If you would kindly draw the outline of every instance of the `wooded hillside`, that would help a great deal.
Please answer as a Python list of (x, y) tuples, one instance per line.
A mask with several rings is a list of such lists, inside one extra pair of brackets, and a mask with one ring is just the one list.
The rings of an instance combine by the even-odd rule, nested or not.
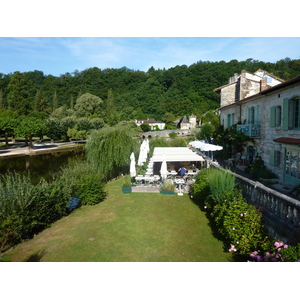
[[(152, 67), (146, 72), (132, 70), (125, 67), (118, 69), (106, 69), (102, 70), (96, 67), (91, 68), (81, 71), (76, 70), (72, 73), (66, 73), (59, 76), (46, 75), (41, 71), (36, 70), (23, 73), (23, 77), (28, 93), (27, 102), (24, 109), (18, 108), (25, 114), (31, 111), (39, 111), (49, 114), (54, 110), (62, 106), (73, 109), (79, 96), (88, 93), (100, 97), (103, 101), (103, 107), (108, 107), (109, 101), (113, 101), (112, 105), (118, 114), (120, 120), (128, 120), (136, 118), (143, 118), (152, 117), (160, 120), (168, 111), (176, 116), (188, 115), (194, 113), (198, 116), (209, 110), (217, 108), (219, 104), (219, 97), (212, 91), (217, 87), (227, 84), (229, 78), (235, 73), (240, 73), (242, 69), (253, 73), (260, 68), (281, 78), (287, 80), (300, 75), (300, 60), (293, 60), (286, 58), (274, 63), (264, 62), (251, 59), (244, 61), (233, 60), (229, 62), (222, 61), (218, 62), (200, 61), (189, 66), (184, 65), (162, 70), (156, 70)], [(13, 85), (11, 81), (13, 74), (0, 74), (0, 108), (9, 108), (14, 110), (12, 99), (17, 94), (12, 94)]]

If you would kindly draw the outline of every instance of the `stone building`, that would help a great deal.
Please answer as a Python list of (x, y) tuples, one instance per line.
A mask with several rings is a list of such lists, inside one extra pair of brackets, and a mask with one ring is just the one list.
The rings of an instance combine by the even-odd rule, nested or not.
[(226, 128), (236, 124), (238, 130), (255, 139), (255, 144), (247, 143), (245, 151), (241, 154), (248, 160), (253, 156), (258, 155), (264, 160), (266, 166), (276, 174), (281, 182), (293, 185), (300, 184), (300, 75), (286, 82), (262, 70), (259, 70), (253, 74), (243, 71), (239, 77), (236, 73), (230, 80), (228, 84), (213, 90), (221, 96), (221, 107), (219, 108), (221, 124)]
[(187, 130), (191, 129), (196, 128), (197, 120), (196, 115), (193, 114), (188, 118), (185, 116), (181, 119), (178, 121), (177, 126), (179, 128), (182, 130)]

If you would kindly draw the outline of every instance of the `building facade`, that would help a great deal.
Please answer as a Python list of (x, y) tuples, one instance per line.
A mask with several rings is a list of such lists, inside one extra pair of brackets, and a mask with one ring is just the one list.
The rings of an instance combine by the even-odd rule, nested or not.
[(238, 130), (242, 131), (246, 135), (254, 139), (255, 143), (248, 142), (242, 155), (249, 160), (250, 156), (254, 156), (259, 155), (264, 160), (266, 167), (275, 173), (281, 182), (293, 185), (300, 184), (300, 76), (294, 78), (286, 82), (262, 70), (259, 70), (253, 74), (243, 71), (240, 76), (236, 75), (230, 79), (229, 84), (213, 90), (221, 96), (220, 120), (225, 129), (236, 124)]

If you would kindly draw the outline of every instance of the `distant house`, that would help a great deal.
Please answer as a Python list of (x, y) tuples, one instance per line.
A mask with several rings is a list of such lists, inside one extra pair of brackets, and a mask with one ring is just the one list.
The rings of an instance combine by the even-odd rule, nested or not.
[(152, 118), (148, 118), (147, 120), (135, 120), (135, 122), (137, 125), (138, 126), (142, 125), (140, 124), (148, 123), (151, 129), (151, 130), (155, 130), (157, 125), (159, 129), (162, 130), (165, 128), (165, 123), (161, 121), (156, 121), (156, 120)]
[(196, 127), (197, 120), (195, 115), (193, 113), (190, 117), (189, 115), (189, 119), (185, 116), (181, 119), (178, 121), (177, 126), (179, 128), (182, 130), (187, 130), (192, 129)]

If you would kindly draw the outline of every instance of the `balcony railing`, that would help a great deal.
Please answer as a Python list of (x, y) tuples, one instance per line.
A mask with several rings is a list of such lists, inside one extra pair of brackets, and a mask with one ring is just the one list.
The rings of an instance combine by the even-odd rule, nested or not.
[(260, 137), (260, 125), (256, 124), (245, 124), (241, 125), (237, 125), (237, 130), (241, 131), (243, 133), (247, 136), (252, 137)]

